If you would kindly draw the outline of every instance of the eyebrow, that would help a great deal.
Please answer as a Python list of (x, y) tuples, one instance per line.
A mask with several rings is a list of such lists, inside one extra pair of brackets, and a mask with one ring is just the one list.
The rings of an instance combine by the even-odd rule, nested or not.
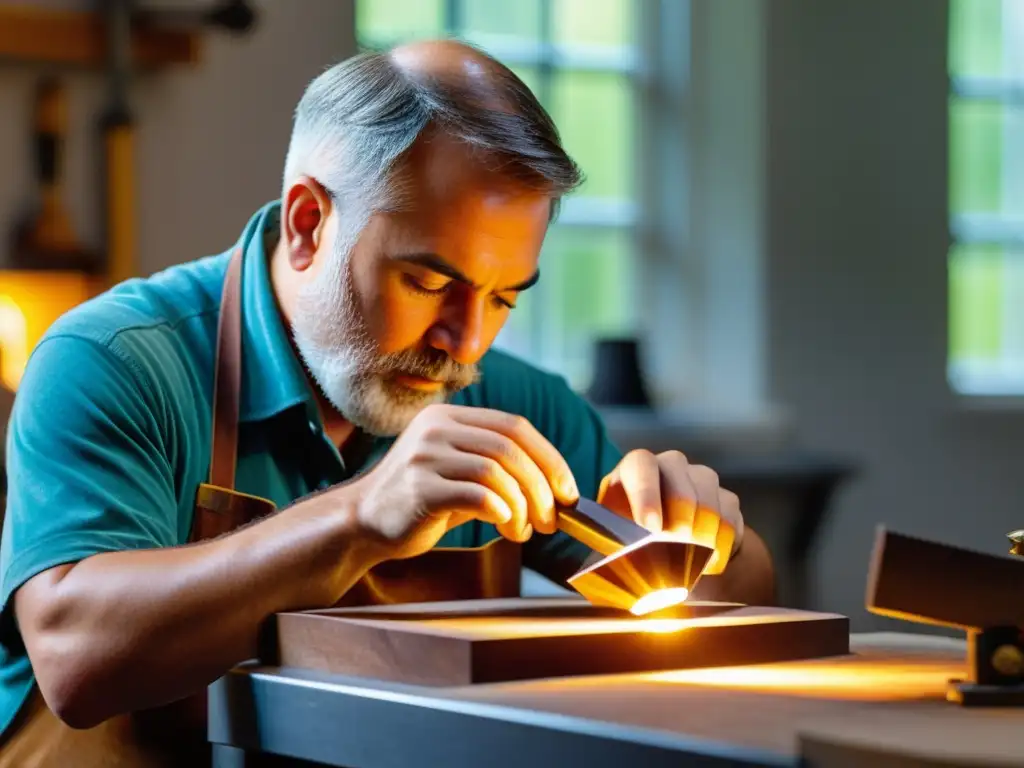
[[(413, 253), (391, 257), (395, 260), (422, 266), (451, 279), (468, 285), (472, 287), (479, 288), (475, 283), (459, 270), (436, 254), (432, 253)], [(527, 279), (515, 285), (501, 289), (497, 292), (522, 292), (536, 284), (540, 276), (539, 268)]]

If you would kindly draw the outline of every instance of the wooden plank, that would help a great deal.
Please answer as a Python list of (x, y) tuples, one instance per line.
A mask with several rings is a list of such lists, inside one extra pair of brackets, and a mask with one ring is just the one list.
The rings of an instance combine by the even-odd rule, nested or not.
[[(95, 68), (105, 66), (107, 51), (105, 27), (101, 13), (92, 12), (37, 8), (22, 4), (1, 4), (0, 9), (0, 58), (17, 62), (55, 64)], [(199, 35), (189, 31), (138, 27), (133, 30), (133, 66), (140, 69), (152, 69), (170, 65), (196, 65), (200, 57)]]
[(734, 604), (699, 604), (689, 607), (690, 615), (639, 617), (581, 604), (573, 599), (515, 599), (503, 601), (469, 601), (461, 606), (448, 604), (432, 611), (430, 605), (284, 613), (276, 615), (263, 663), (423, 685), (452, 686), (543, 678), (760, 663), (846, 654), (849, 647), (849, 622), (845, 616), (785, 609), (738, 606)]
[(1012, 556), (992, 555), (893, 532), (880, 527), (877, 532), (869, 572), (866, 606), (872, 613), (923, 623), (969, 629), (1003, 625), (1024, 627), (1024, 559)]

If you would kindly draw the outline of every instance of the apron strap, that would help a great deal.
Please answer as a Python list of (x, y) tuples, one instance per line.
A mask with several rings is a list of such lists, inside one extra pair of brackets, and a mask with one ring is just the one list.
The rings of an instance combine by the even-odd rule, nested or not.
[(235, 483), (242, 368), (241, 315), (241, 272), (243, 257), (243, 249), (237, 248), (230, 258), (223, 287), (217, 334), (212, 421), (212, 442), (209, 481), (211, 485), (233, 490)]

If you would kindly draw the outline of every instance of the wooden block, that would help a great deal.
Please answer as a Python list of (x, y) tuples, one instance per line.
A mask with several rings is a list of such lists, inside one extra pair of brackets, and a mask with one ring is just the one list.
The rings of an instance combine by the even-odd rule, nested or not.
[[(105, 65), (107, 53), (106, 34), (102, 15), (95, 12), (34, 8), (24, 3), (0, 5), (0, 59), (28, 62), (61, 64), (97, 68)], [(199, 61), (199, 37), (193, 32), (139, 27), (132, 31), (133, 52), (132, 65), (146, 70), (169, 65), (192, 65)]]
[(868, 578), (866, 606), (873, 613), (923, 623), (970, 629), (1004, 625), (1024, 627), (1024, 559), (1010, 556), (992, 555), (892, 532), (880, 527), (877, 532)]
[(571, 597), (464, 601), (452, 603), (413, 604), (277, 614), (261, 661), (267, 664), (425, 685), (450, 686), (576, 675), (590, 675), (758, 663), (841, 655), (849, 652), (849, 622), (845, 616), (786, 609), (753, 607), (727, 603), (689, 603), (650, 617), (637, 617)]

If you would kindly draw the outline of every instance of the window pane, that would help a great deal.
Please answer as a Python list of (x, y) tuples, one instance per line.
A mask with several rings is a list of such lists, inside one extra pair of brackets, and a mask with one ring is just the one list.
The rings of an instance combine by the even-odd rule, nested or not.
[(540, 293), (542, 288), (538, 285), (524, 292), (518, 297), (515, 308), (510, 311), (504, 327), (493, 345), (504, 349), (535, 364), (544, 366), (544, 361), (539, 359), (535, 341), (537, 337), (538, 306), (541, 302)]
[(567, 44), (632, 45), (634, 40), (634, 20), (636, 0), (553, 0), (552, 34), (555, 42)]
[(444, 34), (444, 0), (357, 0), (356, 11), (356, 25), (357, 37), (361, 44), (386, 44), (411, 38), (438, 36)]
[(550, 108), (567, 150), (583, 169), (586, 179), (578, 194), (588, 196), (633, 199), (634, 181), (632, 176), (634, 144), (634, 96), (628, 79), (621, 75), (589, 72), (559, 71), (553, 77)]
[(953, 212), (997, 212), (1001, 207), (1003, 121), (1004, 107), (998, 103), (962, 100), (953, 98), (950, 107), (950, 204)]
[(999, 356), (1001, 347), (1002, 282), (1004, 267), (1002, 248), (989, 246), (960, 246), (954, 249), (950, 261), (950, 352), (955, 359), (991, 359)]
[(954, 248), (950, 258), (950, 326), (949, 330), (950, 372), (954, 385), (964, 391), (995, 394), (1024, 394), (1024, 252), (984, 245), (963, 245)]
[(544, 307), (540, 319), (544, 355), (553, 366), (565, 373), (574, 385), (581, 387), (588, 385), (592, 361), (592, 345), (595, 337), (603, 335), (617, 336), (633, 332), (635, 302), (633, 294), (633, 251), (630, 233), (617, 230), (584, 229), (557, 225), (550, 232), (545, 244), (541, 265)]
[(589, 229), (555, 225), (546, 239), (541, 260), (541, 279), (538, 285), (522, 295), (496, 342), (497, 346), (528, 359), (533, 363), (566, 376), (572, 386), (581, 389), (589, 385), (593, 361), (593, 341), (600, 336), (621, 336), (634, 332), (634, 270), (631, 232), (613, 229)]
[(1001, 0), (951, 0), (949, 16), (950, 44), (949, 67), (951, 74), (958, 76), (996, 76), (1003, 72), (1003, 44), (1001, 21), (1003, 4)]
[(542, 16), (540, 0), (516, 0), (502, 2), (494, 0), (463, 0), (460, 10), (459, 23), (459, 32), (472, 39), (480, 34), (482, 40), (492, 37), (522, 39), (533, 42), (540, 38)]

